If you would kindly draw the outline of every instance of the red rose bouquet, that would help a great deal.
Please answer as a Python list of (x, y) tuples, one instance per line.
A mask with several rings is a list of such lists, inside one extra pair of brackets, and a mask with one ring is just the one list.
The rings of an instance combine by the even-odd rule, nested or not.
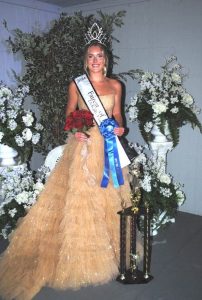
[(82, 132), (84, 133), (93, 126), (94, 126), (93, 118), (93, 114), (90, 111), (86, 110), (77, 110), (73, 112), (66, 118), (66, 120), (64, 130), (67, 131), (72, 132), (73, 134), (77, 132)]

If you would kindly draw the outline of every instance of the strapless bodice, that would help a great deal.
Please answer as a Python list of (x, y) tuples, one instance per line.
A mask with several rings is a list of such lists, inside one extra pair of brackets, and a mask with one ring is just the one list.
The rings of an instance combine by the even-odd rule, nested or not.
[[(109, 94), (105, 95), (100, 95), (99, 97), (109, 117), (112, 117), (112, 113), (114, 105), (114, 94)], [(79, 100), (78, 103), (79, 109), (87, 109), (87, 107), (84, 101), (81, 96), (79, 96)]]

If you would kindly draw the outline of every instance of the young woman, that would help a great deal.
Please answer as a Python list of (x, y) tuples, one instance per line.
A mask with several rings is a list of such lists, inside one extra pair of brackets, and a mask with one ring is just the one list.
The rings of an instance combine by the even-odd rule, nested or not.
[[(51, 174), (37, 202), (31, 209), (14, 233), (9, 246), (0, 260), (0, 294), (8, 299), (30, 300), (44, 285), (59, 289), (71, 288), (76, 289), (82, 286), (102, 284), (113, 279), (118, 275), (119, 257), (119, 217), (117, 213), (124, 206), (130, 206), (130, 190), (127, 175), (127, 169), (123, 170), (125, 184), (118, 188), (114, 188), (111, 179), (106, 189), (99, 186), (103, 175), (104, 157), (104, 143), (97, 124), (88, 131), (89, 137), (82, 133), (77, 133), (69, 137), (62, 157)], [(98, 42), (86, 46), (84, 61), (84, 67), (88, 73), (91, 82), (98, 95), (109, 117), (114, 117), (119, 125), (113, 132), (118, 136), (123, 135), (124, 130), (121, 112), (121, 84), (116, 80), (106, 77), (108, 58), (105, 47)], [(68, 90), (67, 116), (78, 108), (83, 110), (87, 108), (73, 81)]]

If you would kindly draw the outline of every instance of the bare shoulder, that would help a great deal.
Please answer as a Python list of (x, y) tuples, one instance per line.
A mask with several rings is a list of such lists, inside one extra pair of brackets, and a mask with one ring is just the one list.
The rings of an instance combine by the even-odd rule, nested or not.
[(73, 95), (71, 94), (75, 95), (78, 94), (78, 90), (74, 81), (72, 80), (68, 86), (68, 94), (69, 94)]
[(111, 78), (107, 78), (109, 79), (109, 83), (116, 93), (120, 92), (122, 88), (122, 86), (119, 80)]
[(76, 90), (76, 85), (74, 81), (73, 80), (69, 83), (68, 88), (70, 90)]
[(110, 84), (113, 85), (113, 86), (118, 88), (121, 87), (121, 84), (119, 80), (111, 78), (108, 78)]

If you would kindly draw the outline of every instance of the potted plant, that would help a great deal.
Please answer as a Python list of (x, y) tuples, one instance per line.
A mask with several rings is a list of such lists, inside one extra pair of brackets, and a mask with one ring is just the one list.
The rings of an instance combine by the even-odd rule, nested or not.
[(196, 115), (201, 111), (195, 106), (193, 97), (188, 93), (183, 85), (185, 75), (182, 72), (182, 67), (177, 63), (177, 59), (174, 55), (165, 61), (167, 62), (162, 67), (162, 73), (146, 72), (139, 69), (135, 71), (135, 76), (140, 85), (140, 91), (132, 98), (130, 103), (126, 109), (128, 112), (130, 121), (138, 121), (139, 127), (144, 140), (148, 143), (153, 140), (152, 129), (158, 128), (162, 134), (166, 134), (168, 138), (173, 142), (173, 148), (179, 143), (179, 131), (181, 127), (188, 123), (190, 123), (193, 128), (197, 126), (202, 133), (202, 126)]

